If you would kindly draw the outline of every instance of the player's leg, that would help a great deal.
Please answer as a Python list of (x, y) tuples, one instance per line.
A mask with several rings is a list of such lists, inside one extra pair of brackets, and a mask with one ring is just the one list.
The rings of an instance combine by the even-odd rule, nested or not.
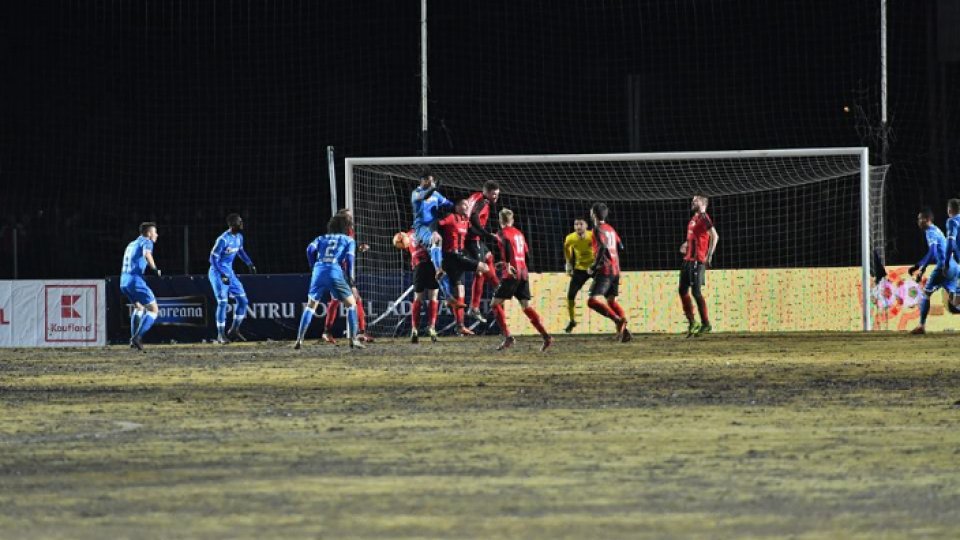
[(351, 288), (355, 298), (358, 322), (358, 338), (364, 342), (373, 342), (373, 338), (366, 334), (365, 310), (362, 299), (356, 286)]
[(159, 313), (157, 302), (152, 290), (148, 287), (143, 279), (137, 276), (137, 280), (135, 287), (136, 302), (142, 305), (146, 308), (139, 324), (137, 332), (131, 340), (131, 345), (138, 350), (143, 350), (142, 342), (143, 338), (156, 321)]
[(695, 335), (698, 330), (693, 309), (693, 303), (689, 293), (692, 282), (691, 278), (692, 264), (690, 261), (684, 261), (680, 273), (678, 292), (680, 297), (684, 314), (688, 322), (688, 325), (686, 337), (691, 337)]
[(544, 327), (542, 319), (534, 307), (529, 304), (531, 297), (528, 280), (523, 280), (518, 286), (514, 296), (519, 302), (525, 315), (541, 336), (543, 341), (541, 347), (541, 352), (545, 351), (553, 344), (553, 338)]
[(351, 288), (347, 284), (345, 280), (339, 278), (334, 280), (334, 284), (333, 288), (334, 292), (346, 307), (347, 331), (347, 337), (351, 348), (365, 348), (365, 346), (359, 337), (359, 324), (356, 298), (353, 296)]
[(235, 275), (231, 277), (231, 281), (229, 289), (230, 293), (235, 299), (235, 307), (233, 321), (230, 329), (228, 333), (228, 338), (235, 341), (246, 341), (246, 338), (241, 334), (239, 330), (246, 316), (248, 304), (248, 299), (243, 286), (239, 279)]
[(628, 321), (625, 310), (618, 301), (619, 291), (620, 275), (611, 277), (611, 284), (607, 291), (606, 300), (611, 309), (618, 317), (620, 322), (617, 325), (617, 337), (620, 342), (628, 342), (633, 338), (627, 327)]
[(333, 328), (340, 309), (340, 302), (338, 299), (331, 295), (330, 301), (328, 302), (326, 315), (324, 323), (324, 328), (321, 339), (324, 342), (332, 344), (336, 344), (336, 340), (333, 336)]
[(701, 323), (696, 335), (699, 336), (711, 332), (712, 329), (709, 318), (705, 299), (702, 293), (702, 288), (705, 283), (705, 266), (701, 263), (696, 262), (692, 263), (694, 267), (691, 282), (691, 289), (693, 297), (696, 302)]
[(612, 276), (599, 275), (595, 276), (589, 292), (588, 307), (603, 316), (611, 320), (619, 328), (621, 321), (620, 317), (613, 311), (606, 301), (607, 292), (612, 284)]
[(503, 306), (505, 301), (513, 297), (518, 284), (516, 279), (510, 278), (502, 281), (494, 293), (494, 297), (491, 303), (491, 309), (494, 314), (495, 319), (504, 338), (496, 350), (503, 350), (513, 346), (515, 339), (511, 334), (507, 323), (506, 314)]
[(329, 277), (326, 275), (321, 275), (316, 267), (312, 273), (310, 285), (308, 290), (307, 303), (301, 316), (294, 348), (298, 350), (302, 347), (303, 340), (315, 314), (315, 312), (321, 298), (325, 298), (329, 291)]
[(432, 342), (436, 342), (438, 339), (436, 328), (439, 310), (439, 302), (438, 298), (439, 290), (435, 285), (435, 287), (426, 291), (426, 293), (428, 300), (428, 331)]
[(214, 297), (217, 303), (217, 308), (215, 314), (215, 318), (217, 330), (217, 342), (221, 344), (225, 344), (229, 342), (226, 336), (226, 316), (228, 304), (228, 299), (229, 289), (228, 285), (223, 283), (221, 274), (211, 267), (208, 273), (208, 279), (211, 285)]
[(571, 333), (575, 326), (577, 325), (575, 307), (577, 295), (589, 277), (586, 271), (582, 270), (574, 270), (568, 286), (567, 299), (568, 324), (565, 329), (565, 333)]
[(411, 343), (418, 343), (419, 339), (418, 335), (418, 331), (420, 320), (420, 312), (425, 293), (423, 289), (415, 291), (415, 296), (411, 308)]
[[(475, 318), (480, 315), (479, 321), (483, 322), (479, 309), (480, 303), (483, 295), (486, 279), (484, 273), (477, 270), (474, 273), (471, 288), (471, 292), (468, 315)], [(469, 256), (477, 261), (485, 259), (485, 251), (483, 243), (479, 239), (466, 245)]]
[(924, 334), (926, 321), (930, 310), (931, 299), (934, 293), (949, 282), (942, 268), (936, 267), (931, 273), (923, 290), (920, 295), (919, 302), (920, 319), (919, 324), (911, 333), (916, 334)]

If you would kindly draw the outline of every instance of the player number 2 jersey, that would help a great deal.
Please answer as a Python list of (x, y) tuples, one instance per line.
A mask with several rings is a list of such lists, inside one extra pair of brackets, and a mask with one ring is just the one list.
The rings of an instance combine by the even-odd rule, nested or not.
[(508, 268), (504, 267), (500, 276), (504, 279), (514, 278), (520, 280), (524, 280), (528, 279), (527, 255), (528, 251), (528, 246), (524, 236), (521, 231), (511, 226), (501, 230), (497, 237), (502, 261), (507, 263), (515, 269), (515, 275), (511, 275)]

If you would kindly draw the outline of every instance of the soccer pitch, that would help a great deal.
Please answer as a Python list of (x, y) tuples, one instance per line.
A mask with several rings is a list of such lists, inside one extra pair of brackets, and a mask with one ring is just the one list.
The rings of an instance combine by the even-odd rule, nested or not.
[(960, 538), (960, 376), (955, 335), (805, 334), (785, 335), (637, 336), (633, 343), (617, 344), (604, 337), (558, 337), (555, 350), (539, 355), (537, 338), (522, 338), (511, 352), (494, 353), (495, 338), (447, 338), (436, 344), (381, 340), (362, 352), (312, 342), (299, 354), (287, 343), (149, 346), (146, 355), (123, 348), (0, 351), (0, 537), (7, 538), (647, 538), (878, 538)]

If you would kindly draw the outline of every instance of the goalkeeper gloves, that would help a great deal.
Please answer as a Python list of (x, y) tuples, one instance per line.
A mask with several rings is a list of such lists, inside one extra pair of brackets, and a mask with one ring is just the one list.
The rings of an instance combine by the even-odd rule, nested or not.
[(573, 267), (568, 261), (565, 266), (565, 268), (567, 275), (572, 275), (573, 273)]
[(257, 270), (255, 266), (256, 265), (250, 265), (248, 268), (250, 273), (253, 274), (257, 274)]
[(154, 270), (156, 274), (158, 277), (162, 277), (162, 273), (160, 269), (158, 268), (154, 268)]

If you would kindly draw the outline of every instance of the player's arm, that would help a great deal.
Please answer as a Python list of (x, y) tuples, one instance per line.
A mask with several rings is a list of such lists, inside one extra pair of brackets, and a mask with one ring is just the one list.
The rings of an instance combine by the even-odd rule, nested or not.
[(921, 277), (924, 273), (928, 264), (932, 261), (941, 260), (938, 255), (939, 251), (938, 245), (935, 243), (930, 243), (928, 251), (922, 259), (915, 265), (908, 269), (908, 272), (911, 276), (919, 270), (919, 274)]
[(252, 260), (249, 256), (245, 251), (242, 246), (241, 246), (238, 252), (238, 255), (247, 267), (252, 274), (256, 274), (257, 272), (256, 268)]
[(312, 268), (315, 264), (317, 260), (319, 248), (318, 239), (316, 239), (308, 245), (306, 251), (306, 255), (309, 267)]
[(221, 258), (226, 245), (225, 239), (221, 236), (217, 240), (211, 251), (209, 260), (212, 268), (219, 274), (220, 280), (225, 283), (229, 283), (229, 277), (223, 272), (221, 264)]
[(574, 239), (569, 238), (569, 234), (564, 243), (563, 248), (565, 263), (565, 270), (568, 275), (572, 275), (575, 262), (575, 254), (573, 248)]
[(947, 245), (945, 259), (948, 264), (952, 257), (953, 258), (960, 262), (960, 254), (957, 253), (957, 240), (958, 226), (951, 220), (949, 220), (947, 228)]
[(144, 257), (147, 262), (149, 267), (159, 276), (161, 276), (161, 272), (158, 268), (154, 260), (152, 253), (152, 247), (150, 248), (144, 247), (143, 251)]
[(346, 279), (351, 288), (355, 287), (353, 275), (354, 276), (356, 253), (356, 243), (353, 239), (349, 239), (347, 251), (345, 257), (346, 267), (345, 271), (346, 275)]

